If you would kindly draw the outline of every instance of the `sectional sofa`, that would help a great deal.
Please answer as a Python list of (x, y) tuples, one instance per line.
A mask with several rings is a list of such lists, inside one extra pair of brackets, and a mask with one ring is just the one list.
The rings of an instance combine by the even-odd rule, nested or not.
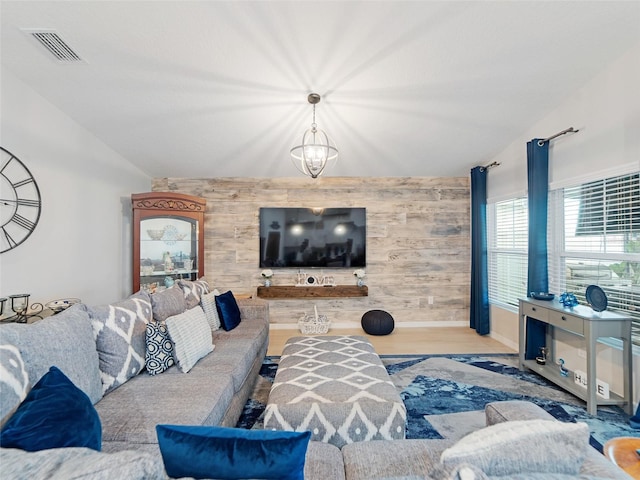
[[(266, 302), (254, 299), (237, 300), (241, 321), (231, 329), (218, 328), (211, 314), (211, 295), (202, 284), (186, 281), (164, 295), (138, 293), (115, 304), (99, 306), (75, 305), (62, 313), (28, 325), (0, 324), (0, 416), (5, 427), (28, 390), (55, 365), (86, 395), (97, 412), (101, 429), (101, 451), (86, 447), (72, 447), (27, 451), (15, 448), (0, 448), (0, 466), (2, 479), (166, 479), (155, 428), (157, 424), (234, 426), (256, 382), (268, 343), (269, 310)], [(517, 426), (518, 433), (533, 427), (529, 437), (524, 436), (525, 449), (510, 455), (503, 453), (504, 444), (491, 445), (490, 439), (504, 441), (505, 433), (477, 432), (486, 448), (479, 456), (499, 456), (500, 462), (522, 471), (524, 476), (498, 476), (484, 463), (480, 469), (468, 449), (449, 440), (413, 440), (373, 441), (348, 444), (340, 449), (333, 445), (311, 441), (307, 448), (304, 465), (304, 478), (308, 480), (437, 479), (529, 478), (552, 479), (588, 478), (626, 479), (630, 478), (586, 444), (585, 430), (552, 433), (535, 431), (536, 425), (522, 427), (512, 421), (539, 422), (552, 419), (546, 412), (527, 402), (500, 402), (486, 406), (487, 424)], [(198, 336), (207, 337), (210, 333), (213, 351), (200, 350), (200, 359), (184, 361), (179, 329), (173, 332), (176, 365), (162, 367), (163, 357), (148, 357), (154, 333), (149, 333), (148, 324), (187, 325), (192, 333), (202, 326), (200, 310), (204, 313), (210, 329)], [(200, 315), (199, 326), (173, 322), (175, 318), (188, 322), (195, 311)], [(525, 472), (532, 465), (538, 469), (541, 462), (555, 467), (543, 473)], [(446, 463), (446, 449), (455, 461)], [(68, 415), (62, 404), (62, 417)], [(564, 450), (556, 447), (560, 441)]]

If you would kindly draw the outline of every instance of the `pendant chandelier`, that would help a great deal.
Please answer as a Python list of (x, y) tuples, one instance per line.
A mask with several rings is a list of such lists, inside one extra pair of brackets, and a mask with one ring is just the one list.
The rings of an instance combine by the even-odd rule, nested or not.
[(317, 128), (315, 116), (315, 105), (321, 101), (321, 96), (315, 93), (308, 94), (308, 102), (313, 105), (313, 120), (310, 128), (303, 134), (302, 143), (292, 148), (290, 152), (292, 161), (298, 170), (302, 173), (312, 178), (316, 178), (322, 174), (330, 162), (336, 160), (338, 155), (338, 150), (323, 130)]

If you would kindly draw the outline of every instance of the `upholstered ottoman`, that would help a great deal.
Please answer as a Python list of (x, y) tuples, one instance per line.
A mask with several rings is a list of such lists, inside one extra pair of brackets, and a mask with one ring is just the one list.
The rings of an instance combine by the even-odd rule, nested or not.
[(406, 408), (370, 342), (363, 336), (315, 336), (311, 337), (294, 337), (288, 340), (284, 348), (265, 411), (264, 429), (299, 431), (311, 430), (313, 440), (330, 443), (339, 447), (356, 441), (405, 439)]

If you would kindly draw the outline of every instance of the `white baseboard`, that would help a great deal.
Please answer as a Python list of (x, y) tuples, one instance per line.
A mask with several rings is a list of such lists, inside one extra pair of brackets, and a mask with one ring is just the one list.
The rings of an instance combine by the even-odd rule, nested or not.
[(496, 333), (490, 333), (490, 337), (499, 342), (512, 349), (516, 351), (516, 352), (519, 351), (519, 347), (518, 343), (513, 341), (508, 338)]
[[(422, 328), (437, 327), (435, 328), (444, 327), (463, 327), (468, 326), (468, 322), (464, 321), (436, 321), (432, 322), (404, 322), (395, 324), (395, 328)], [(340, 323), (331, 323), (331, 329), (356, 329), (361, 328), (361, 324), (358, 322), (344, 322)], [(297, 324), (291, 323), (278, 323), (274, 324), (270, 324), (270, 329), (275, 330), (297, 330), (298, 328)]]

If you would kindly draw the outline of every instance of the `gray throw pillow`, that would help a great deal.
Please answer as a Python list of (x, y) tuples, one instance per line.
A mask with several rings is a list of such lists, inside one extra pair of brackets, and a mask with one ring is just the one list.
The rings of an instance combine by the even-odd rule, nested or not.
[(175, 286), (150, 295), (153, 315), (153, 319), (158, 322), (164, 322), (169, 317), (183, 313), (186, 309), (185, 299), (181, 288)]
[(99, 362), (93, 331), (87, 308), (84, 304), (76, 304), (58, 314), (30, 324), (0, 324), (0, 336), (3, 344), (11, 344), (19, 349), (28, 373), (30, 388), (48, 372), (51, 366), (56, 366), (79, 388), (86, 393), (94, 404), (102, 398), (102, 382), (100, 377)]
[(99, 359), (99, 363), (104, 393), (109, 392), (139, 373), (145, 366), (146, 339), (146, 325), (152, 318), (152, 310), (149, 295), (145, 292), (141, 291), (122, 301), (107, 305), (93, 307), (89, 308)]
[(441, 463), (447, 466), (462, 464), (469, 464), (477, 467), (489, 476), (505, 476), (523, 473), (538, 473), (578, 475), (589, 445), (589, 429), (586, 423), (565, 423), (553, 420), (536, 420), (510, 421), (494, 425), (475, 431), (464, 437), (454, 445), (443, 452), (441, 456)]
[(184, 294), (186, 305), (186, 309), (191, 309), (200, 303), (202, 296), (210, 291), (209, 285), (203, 277), (196, 281), (179, 280), (178, 283)]
[(10, 345), (0, 345), (0, 428), (6, 421), (13, 414), (19, 405), (25, 398), (29, 389), (29, 383), (28, 374), (21, 355), (17, 347)]

